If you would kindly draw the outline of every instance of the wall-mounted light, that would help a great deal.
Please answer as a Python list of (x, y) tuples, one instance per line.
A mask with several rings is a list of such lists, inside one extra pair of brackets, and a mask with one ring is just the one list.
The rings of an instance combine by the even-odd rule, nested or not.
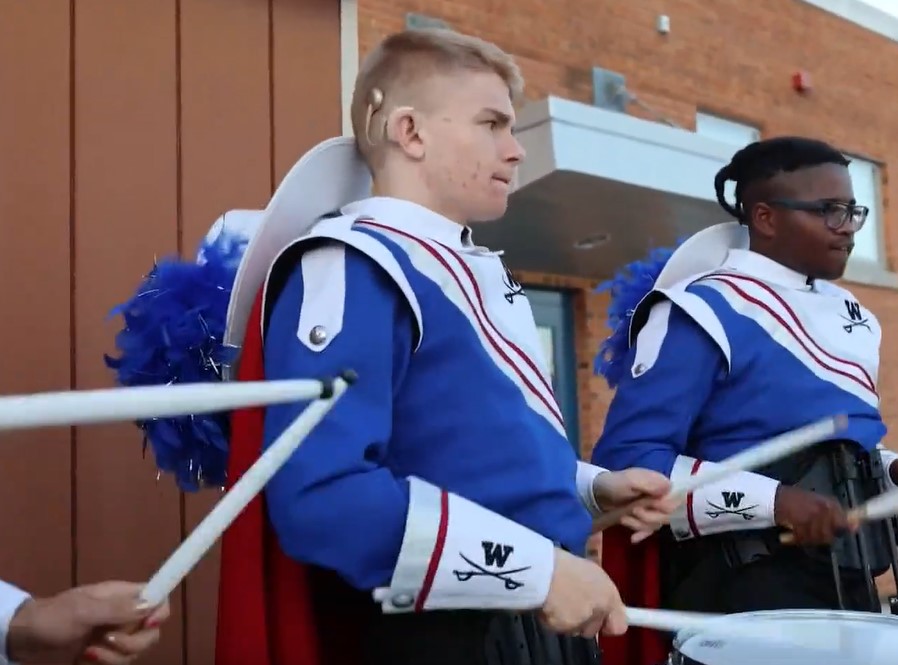
[(610, 234), (606, 233), (596, 233), (576, 241), (573, 244), (574, 249), (581, 250), (591, 250), (606, 244), (610, 241)]

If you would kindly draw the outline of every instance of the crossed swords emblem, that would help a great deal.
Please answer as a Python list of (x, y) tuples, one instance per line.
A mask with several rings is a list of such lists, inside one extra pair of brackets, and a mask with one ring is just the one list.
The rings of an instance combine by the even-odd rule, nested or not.
[(747, 512), (757, 507), (757, 505), (753, 505), (740, 508), (731, 509), (717, 505), (709, 501), (707, 505), (716, 510), (710, 510), (706, 511), (706, 515), (711, 519), (715, 519), (725, 514), (731, 514), (740, 516), (747, 521), (754, 519), (755, 515)]
[(861, 327), (865, 328), (869, 331), (871, 330), (870, 326), (866, 318), (858, 320), (847, 317), (843, 315), (840, 315), (847, 323), (842, 326), (846, 333), (851, 333), (855, 327)]
[(530, 569), (530, 566), (498, 572), (491, 571), (473, 561), (460, 552), (459, 556), (475, 570), (464, 571), (454, 570), (453, 573), (460, 582), (468, 581), (475, 577), (479, 577), (483, 576), (492, 577), (503, 581), (506, 590), (512, 591), (524, 586), (524, 583), (513, 579), (510, 576)]

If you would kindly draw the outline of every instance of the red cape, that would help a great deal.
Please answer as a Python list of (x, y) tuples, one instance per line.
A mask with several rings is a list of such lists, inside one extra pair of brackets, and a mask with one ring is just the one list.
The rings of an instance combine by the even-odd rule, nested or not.
[[(350, 590), (332, 575), (314, 567), (302, 565), (288, 558), (280, 548), (266, 515), (264, 496), (258, 495), (245, 509), (223, 536), (222, 542), (215, 665), (346, 665), (360, 660), (351, 650), (361, 647), (361, 633), (355, 629), (373, 604), (358, 602), (363, 596)], [(228, 470), (229, 485), (240, 478), (261, 455), (263, 438), (264, 408), (248, 408), (232, 414)], [(261, 327), (262, 298), (259, 294), (250, 315), (237, 379), (241, 381), (264, 380)]]
[[(603, 567), (618, 587), (625, 604), (635, 607), (656, 608), (660, 607), (660, 576), (659, 539), (656, 534), (637, 545), (630, 544), (631, 531), (622, 527), (613, 527), (603, 532), (602, 563)], [(658, 665), (667, 661), (671, 643), (667, 636), (656, 631), (634, 628), (630, 628), (624, 636), (599, 638), (603, 653), (603, 662), (609, 665)]]

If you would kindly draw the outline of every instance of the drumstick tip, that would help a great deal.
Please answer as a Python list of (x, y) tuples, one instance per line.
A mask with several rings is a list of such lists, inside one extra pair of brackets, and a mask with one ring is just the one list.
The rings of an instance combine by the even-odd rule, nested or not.
[(340, 378), (342, 378), (347, 384), (351, 385), (355, 383), (358, 379), (358, 375), (356, 371), (352, 369), (347, 369), (340, 373)]
[(334, 383), (336, 379), (341, 379), (348, 385), (352, 385), (358, 378), (357, 373), (351, 369), (347, 369), (342, 372), (335, 378), (329, 378), (321, 380), (321, 388), (320, 399), (329, 399), (333, 397), (335, 392), (334, 387)]

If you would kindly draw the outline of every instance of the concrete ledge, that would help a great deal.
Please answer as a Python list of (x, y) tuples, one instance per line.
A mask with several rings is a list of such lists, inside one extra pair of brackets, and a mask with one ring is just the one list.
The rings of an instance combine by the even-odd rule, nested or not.
[(505, 250), (514, 269), (604, 280), (627, 262), (642, 258), (654, 247), (669, 246), (678, 239), (729, 218), (716, 201), (713, 183), (716, 173), (730, 160), (734, 147), (688, 131), (554, 96), (532, 102), (519, 111), (516, 134), (527, 152), (508, 211), (500, 224), (479, 225), (475, 233), (479, 243)]

